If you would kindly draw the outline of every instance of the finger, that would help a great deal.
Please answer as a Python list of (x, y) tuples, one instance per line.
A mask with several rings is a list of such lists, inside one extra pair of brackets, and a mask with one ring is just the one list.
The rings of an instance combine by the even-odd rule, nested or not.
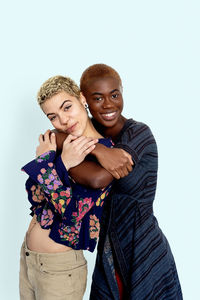
[(84, 155), (86, 156), (93, 151), (96, 146), (94, 145), (92, 145), (89, 147), (84, 151)]
[(91, 140), (91, 141), (83, 143), (82, 146), (82, 148), (81, 146), (79, 151), (85, 152), (87, 149), (96, 144), (96, 140)]
[(115, 170), (111, 171), (109, 171), (112, 176), (116, 179), (120, 179), (120, 177), (117, 171)]
[(114, 178), (116, 179), (120, 179), (120, 175), (115, 171), (113, 175)]
[(81, 137), (79, 138), (75, 141), (73, 143), (76, 147), (77, 150), (81, 150), (83, 151), (87, 149), (89, 147), (86, 145), (90, 145), (89, 146), (93, 144), (97, 143), (98, 140), (96, 139), (94, 139), (86, 137)]
[(40, 134), (39, 139), (39, 143), (45, 142), (44, 141), (43, 134)]
[(121, 172), (121, 176), (120, 177), (122, 178), (128, 175), (129, 173), (129, 172), (126, 166), (122, 168)]
[(133, 161), (131, 155), (127, 153), (127, 157), (129, 162), (130, 162), (131, 165), (133, 165)]
[(129, 173), (130, 172), (134, 169), (133, 168), (131, 164), (129, 164), (126, 166)]
[(50, 132), (52, 131), (48, 130), (47, 130), (44, 135), (44, 140), (45, 142), (49, 142), (50, 140)]
[(75, 142), (74, 140), (74, 145), (82, 145), (82, 143), (86, 143), (84, 142), (89, 141), (93, 138), (89, 138), (85, 136), (80, 136), (78, 137), (77, 138)]
[(123, 178), (125, 176), (123, 172), (123, 169), (122, 168), (118, 168), (116, 171), (119, 176), (119, 178)]
[(77, 138), (77, 137), (70, 134), (69, 134), (65, 140), (63, 144), (63, 145), (71, 143), (71, 141), (78, 139)]
[(72, 143), (76, 148), (77, 146), (79, 150), (80, 149), (82, 145), (87, 138), (84, 136), (81, 136), (77, 137), (77, 139), (72, 141)]
[(131, 157), (130, 160), (131, 165), (134, 165), (134, 163)]
[(56, 138), (55, 133), (51, 133), (50, 138), (50, 140), (51, 144), (56, 145)]
[(133, 164), (133, 162), (132, 157), (129, 153), (124, 150), (123, 151), (124, 158), (125, 156), (131, 164), (132, 166)]

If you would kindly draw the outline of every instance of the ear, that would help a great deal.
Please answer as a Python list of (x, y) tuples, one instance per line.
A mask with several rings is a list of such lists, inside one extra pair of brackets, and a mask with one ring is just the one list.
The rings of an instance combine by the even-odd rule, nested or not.
[(87, 106), (87, 103), (86, 99), (81, 91), (80, 96), (80, 102), (83, 104), (84, 108), (86, 104)]

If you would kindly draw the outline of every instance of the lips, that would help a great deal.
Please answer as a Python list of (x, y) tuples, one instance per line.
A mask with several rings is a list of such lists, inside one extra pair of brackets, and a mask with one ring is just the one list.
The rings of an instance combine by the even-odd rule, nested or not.
[(109, 121), (114, 120), (117, 115), (117, 111), (112, 112), (102, 113), (101, 115), (104, 120)]
[(74, 124), (65, 131), (68, 133), (68, 134), (73, 132), (75, 130), (76, 126), (78, 123), (76, 123)]

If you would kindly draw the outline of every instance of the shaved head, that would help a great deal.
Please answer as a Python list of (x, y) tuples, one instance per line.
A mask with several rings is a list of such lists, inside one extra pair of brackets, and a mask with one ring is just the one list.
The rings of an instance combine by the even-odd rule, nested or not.
[(94, 64), (86, 69), (83, 73), (80, 80), (80, 88), (83, 93), (87, 90), (88, 85), (94, 80), (101, 78), (102, 79), (108, 77), (114, 78), (118, 80), (121, 86), (122, 86), (122, 82), (120, 77), (117, 71), (116, 71), (111, 67), (105, 64)]

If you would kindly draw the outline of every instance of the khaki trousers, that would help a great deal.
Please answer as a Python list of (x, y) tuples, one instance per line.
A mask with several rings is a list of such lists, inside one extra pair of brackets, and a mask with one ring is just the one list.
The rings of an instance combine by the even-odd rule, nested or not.
[(82, 250), (71, 250), (59, 253), (40, 253), (28, 250), (25, 240), (22, 246), (20, 256), (20, 281), (19, 285), (20, 291), (20, 300), (82, 300), (86, 288), (87, 276), (87, 262), (84, 257)]

